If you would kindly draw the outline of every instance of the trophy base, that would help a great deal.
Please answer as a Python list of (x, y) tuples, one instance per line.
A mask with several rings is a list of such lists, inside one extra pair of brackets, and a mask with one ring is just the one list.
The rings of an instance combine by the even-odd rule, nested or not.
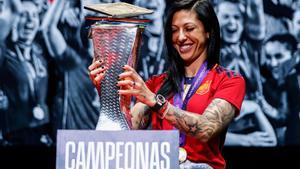
[[(123, 117), (110, 117), (104, 115), (107, 113), (100, 113), (100, 115), (96, 128), (96, 130), (112, 131), (125, 130), (130, 130), (130, 128), (124, 120), (121, 120), (125, 118)], [(116, 114), (122, 114), (120, 111), (119, 113), (113, 112)]]

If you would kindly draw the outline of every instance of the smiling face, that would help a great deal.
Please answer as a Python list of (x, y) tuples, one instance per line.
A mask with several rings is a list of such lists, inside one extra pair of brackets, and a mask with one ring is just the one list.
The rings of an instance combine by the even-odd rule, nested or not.
[[(206, 59), (207, 45), (209, 33), (205, 30), (203, 23), (197, 18), (197, 14), (195, 11), (183, 10), (182, 10), (175, 13), (172, 20), (172, 42), (174, 47), (178, 52), (183, 60), (184, 60), (185, 64), (190, 64), (197, 60), (202, 60), (202, 61)], [(206, 57), (204, 58), (200, 58), (200, 56)]]
[(23, 12), (21, 13), (20, 20), (18, 24), (18, 29), (19, 39), (27, 43), (31, 43), (33, 40), (38, 30), (39, 26), (39, 17), (38, 10), (37, 6), (33, 3), (29, 1), (26, 1), (22, 3), (23, 8)]
[(239, 5), (235, 3), (227, 2), (222, 2), (218, 7), (218, 11), (217, 15), (220, 23), (222, 39), (226, 42), (229, 43), (235, 43), (239, 42), (240, 39), (243, 31), (244, 30), (243, 23), (243, 16), (239, 8)]
[(272, 41), (267, 43), (266, 43), (265, 47), (266, 61), (266, 65), (269, 70), (272, 74), (274, 79), (279, 79), (281, 75), (282, 70), (281, 70), (284, 63), (292, 58), (292, 54), (291, 50), (288, 49), (286, 45), (288, 44), (283, 44), (278, 41)]

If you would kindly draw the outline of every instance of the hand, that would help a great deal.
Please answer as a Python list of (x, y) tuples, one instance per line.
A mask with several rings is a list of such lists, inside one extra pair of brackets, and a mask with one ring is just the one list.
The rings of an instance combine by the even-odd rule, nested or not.
[(64, 9), (61, 19), (62, 21), (67, 23), (69, 26), (74, 27), (76, 28), (80, 26), (81, 22), (81, 19), (80, 12), (78, 8), (79, 7), (73, 6), (72, 7), (71, 1), (68, 1), (65, 7), (65, 11)]
[(245, 141), (242, 141), (248, 145), (245, 146), (256, 146), (267, 147), (271, 147), (276, 146), (276, 140), (272, 139), (267, 132), (262, 132), (258, 131), (256, 132), (250, 133), (245, 137)]
[(107, 68), (103, 66), (103, 61), (101, 60), (96, 60), (98, 61), (93, 60), (93, 63), (88, 67), (89, 71), (89, 75), (91, 80), (96, 87), (99, 92), (100, 90), (100, 85), (103, 78), (104, 78), (105, 72), (107, 69)]
[(271, 119), (276, 119), (280, 116), (278, 110), (273, 107), (265, 100), (264, 96), (260, 96), (262, 97), (258, 97), (258, 100), (264, 113), (269, 117), (273, 118)]
[(124, 68), (125, 72), (121, 73), (119, 76), (120, 81), (116, 84), (122, 89), (119, 90), (119, 94), (122, 95), (131, 95), (136, 97), (138, 101), (139, 101), (145, 104), (150, 107), (154, 106), (156, 102), (155, 99), (155, 94), (148, 89), (144, 81), (143, 80), (133, 68), (127, 65), (126, 65), (122, 68)]
[(12, 11), (19, 14), (20, 13), (24, 10), (23, 9), (22, 5), (21, 0), (13, 0), (8, 2), (12, 3), (11, 4), (11, 7)]

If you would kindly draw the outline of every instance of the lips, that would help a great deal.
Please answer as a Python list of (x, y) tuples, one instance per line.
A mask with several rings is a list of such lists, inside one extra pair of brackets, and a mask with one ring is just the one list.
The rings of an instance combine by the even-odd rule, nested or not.
[(179, 45), (179, 49), (180, 53), (185, 53), (189, 52), (192, 48), (192, 44), (185, 44), (183, 45)]

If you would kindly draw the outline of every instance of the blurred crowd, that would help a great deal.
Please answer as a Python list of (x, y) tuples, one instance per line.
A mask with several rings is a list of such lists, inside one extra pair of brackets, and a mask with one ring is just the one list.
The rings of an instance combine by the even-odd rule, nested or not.
[[(89, 27), (91, 23), (84, 19), (86, 15), (95, 15), (82, 7), (87, 4), (98, 3), (119, 2), (112, 0), (0, 0), (0, 117), (0, 141), (2, 146), (17, 145), (43, 145), (50, 146), (55, 144), (57, 129), (95, 129), (98, 118), (100, 105), (98, 93), (90, 81), (87, 68), (93, 58), (93, 49), (92, 42), (88, 37)], [(299, 64), (300, 60), (299, 52), (300, 42), (300, 2), (296, 0), (211, 0), (218, 15), (221, 31), (222, 44), (221, 49), (221, 65), (243, 75), (247, 84), (246, 96), (239, 116), (232, 122), (227, 133), (225, 145), (230, 146), (267, 146), (300, 145), (300, 68)], [(163, 25), (165, 13), (171, 0), (131, 0), (125, 1), (139, 6), (154, 10), (153, 14), (140, 16), (151, 20), (145, 30), (137, 70), (144, 79), (163, 72), (167, 64), (164, 59), (165, 53), (164, 44)]]

